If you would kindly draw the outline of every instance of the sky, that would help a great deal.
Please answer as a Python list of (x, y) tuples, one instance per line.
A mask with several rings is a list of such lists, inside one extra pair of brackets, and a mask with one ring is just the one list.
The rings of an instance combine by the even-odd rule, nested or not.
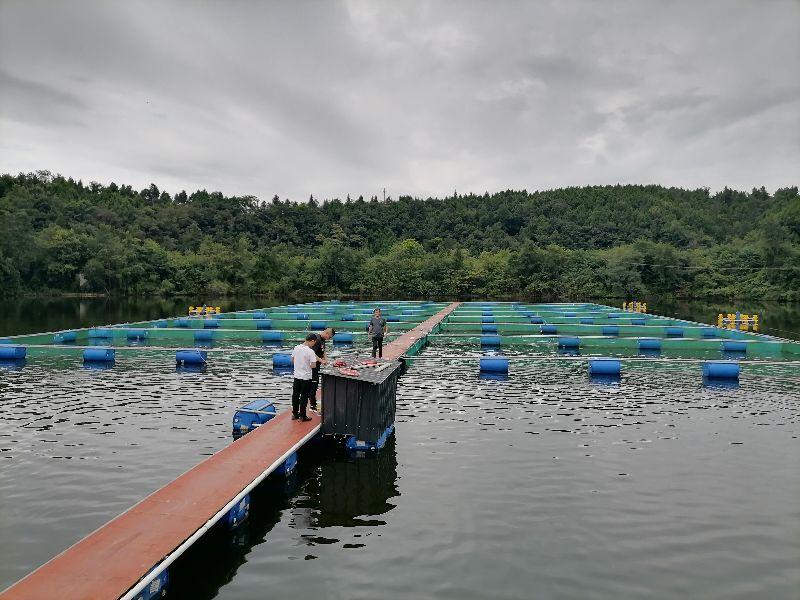
[(309, 1), (186, 1), (0, 0), (0, 173), (45, 170), (88, 181), (127, 183), (139, 189), (152, 183), (168, 191), (205, 189), (269, 199), (274, 195), (299, 201), (363, 195), (439, 197), (460, 193), (624, 183), (650, 183), (689, 188), (777, 189), (800, 182), (800, 0), (612, 1)]

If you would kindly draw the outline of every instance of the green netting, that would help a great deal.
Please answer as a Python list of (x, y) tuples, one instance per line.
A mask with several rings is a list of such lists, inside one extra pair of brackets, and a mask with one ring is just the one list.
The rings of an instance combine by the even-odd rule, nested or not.
[[(661, 351), (674, 355), (684, 354), (690, 356), (697, 352), (706, 352), (710, 351), (724, 355), (723, 340), (706, 339), (664, 338), (661, 342)], [(744, 355), (750, 357), (763, 357), (792, 358), (800, 353), (800, 343), (762, 340), (742, 340), (746, 348)], [(639, 350), (639, 338), (605, 337), (579, 337), (579, 350), (619, 351), (636, 354)], [(559, 336), (500, 336), (501, 348), (511, 348), (516, 349), (525, 348), (540, 352), (547, 351), (551, 352), (558, 348)], [(438, 347), (445, 347), (452, 344), (474, 344), (476, 348), (480, 346), (482, 336), (453, 336), (432, 334), (428, 337), (430, 342)]]
[[(763, 336), (733, 330), (721, 329), (710, 326), (660, 325), (634, 325), (615, 323), (611, 326), (617, 327), (619, 337), (670, 337), (669, 328), (676, 327), (680, 329), (685, 337), (704, 337), (707, 333), (712, 332), (716, 338), (733, 339), (759, 339)], [(553, 324), (549, 323), (546, 325), (555, 325), (557, 335), (603, 335), (603, 330), (610, 325)], [(507, 325), (500, 323), (495, 323), (499, 335), (528, 334), (538, 334), (541, 330), (541, 326), (537, 324), (529, 324)], [(482, 333), (483, 324), (446, 323), (444, 331), (448, 333)]]
[[(307, 320), (289, 319), (291, 320), (272, 320), (270, 329), (286, 331), (308, 331), (311, 327), (311, 319)], [(367, 321), (315, 320), (319, 323), (323, 323), (328, 327), (332, 327), (339, 331), (361, 331), (366, 329)], [(218, 319), (219, 328), (208, 328), (212, 329), (247, 329), (256, 330), (258, 320), (248, 319)], [(406, 331), (417, 326), (419, 322), (388, 322), (389, 330)], [(204, 329), (205, 319), (188, 319), (189, 329)], [(159, 329), (154, 327), (152, 321), (132, 323), (126, 328), (132, 329), (143, 328)], [(177, 320), (172, 319), (167, 320), (169, 327), (163, 329), (170, 329), (177, 328)]]

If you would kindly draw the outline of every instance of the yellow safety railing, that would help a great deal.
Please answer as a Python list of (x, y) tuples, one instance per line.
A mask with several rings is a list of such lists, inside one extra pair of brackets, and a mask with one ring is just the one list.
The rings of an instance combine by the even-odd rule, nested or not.
[(647, 313), (647, 303), (639, 301), (632, 301), (628, 302), (623, 302), (622, 308), (626, 311), (642, 313)]
[(746, 314), (738, 313), (718, 313), (717, 318), (717, 327), (721, 328), (734, 329), (745, 331), (751, 330), (755, 332), (759, 330), (760, 319), (758, 314)]
[(202, 316), (204, 315), (207, 316), (221, 313), (221, 307), (201, 306), (189, 306), (188, 311), (189, 315)]

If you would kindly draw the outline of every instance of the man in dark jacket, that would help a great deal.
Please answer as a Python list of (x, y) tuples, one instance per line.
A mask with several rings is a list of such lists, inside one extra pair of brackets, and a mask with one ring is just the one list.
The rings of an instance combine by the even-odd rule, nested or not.
[[(311, 347), (319, 359), (325, 359), (325, 342), (331, 339), (335, 334), (335, 330), (331, 328), (327, 328), (316, 335), (316, 341)], [(322, 363), (318, 361), (312, 372), (312, 378), (311, 387), (309, 393), (309, 400), (311, 409), (317, 411), (317, 391), (319, 386), (320, 368)]]
[(368, 333), (372, 340), (372, 356), (373, 358), (377, 357), (382, 358), (383, 339), (389, 328), (388, 327), (386, 319), (381, 316), (381, 308), (376, 308), (373, 312), (373, 316), (370, 320), (367, 329)]

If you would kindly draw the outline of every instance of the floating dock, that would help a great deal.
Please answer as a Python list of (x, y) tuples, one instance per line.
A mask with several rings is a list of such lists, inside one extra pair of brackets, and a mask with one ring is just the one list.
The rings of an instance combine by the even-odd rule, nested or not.
[[(620, 376), (621, 361), (659, 361), (662, 353), (700, 352), (704, 378), (739, 378), (739, 358), (750, 358), (749, 364), (766, 364), (765, 358), (775, 358), (779, 364), (797, 365), (800, 343), (776, 337), (588, 303), (563, 304), (394, 302), (381, 304), (392, 332), (382, 352), (386, 361), (413, 359), (427, 343), (470, 343), (486, 350), (482, 356), (423, 357), (419, 360), (471, 360), (489, 378), (508, 377), (510, 360), (586, 360), (590, 376)], [(322, 426), (318, 415), (309, 422), (292, 421), (288, 412), (265, 422), (129, 509), (1, 593), (0, 600), (99, 599), (149, 600), (163, 582), (168, 566), (218, 522), (228, 517), (242, 505), (250, 491), (273, 472), (284, 470), (298, 449), (321, 433)], [(271, 344), (303, 339), (307, 332), (333, 326), (347, 344), (364, 336), (371, 305), (330, 302), (213, 315), (208, 318), (183, 317), (0, 339), (0, 359), (23, 362), (28, 357), (81, 354), (114, 359), (114, 351), (174, 352), (177, 360), (198, 357), (199, 368), (221, 352), (264, 352)], [(224, 344), (211, 350), (181, 349), (185, 343)], [(286, 361), (285, 353), (272, 355), (273, 366)], [(533, 355), (513, 354), (522, 346)], [(616, 354), (612, 357), (595, 355), (596, 351)], [(503, 356), (503, 347), (518, 348)], [(380, 448), (383, 438), (368, 443)], [(709, 358), (733, 358), (738, 360), (705, 360)], [(244, 342), (261, 345), (242, 348)], [(390, 435), (392, 422), (383, 434)]]
[[(309, 422), (295, 421), (287, 411), (240, 438), (149, 496), (57, 556), (0, 594), (1, 600), (47, 600), (128, 599), (151, 598), (151, 585), (160, 586), (163, 581), (160, 577), (173, 561), (239, 504), (247, 494), (270, 474), (282, 467), (299, 448), (319, 434), (321, 423), (318, 415)], [(427, 336), (438, 329), (442, 321), (459, 306), (453, 303), (403, 333), (384, 348), (384, 356), (398, 358), (407, 352), (413, 354), (423, 346)]]

